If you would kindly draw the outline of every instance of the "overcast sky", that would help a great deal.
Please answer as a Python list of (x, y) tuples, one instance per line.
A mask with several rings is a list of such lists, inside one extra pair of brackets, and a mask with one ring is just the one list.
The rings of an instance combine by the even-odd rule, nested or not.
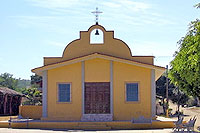
[(108, 30), (114, 30), (114, 37), (122, 40), (128, 44), (132, 51), (132, 55), (151, 55), (155, 56), (155, 65), (163, 66), (165, 67), (173, 58), (173, 54), (178, 48), (177, 41), (186, 34), (189, 22), (200, 17), (200, 10), (192, 7), (200, 1), (196, 0), (117, 0), (1, 0), (0, 5), (0, 73), (7, 72), (13, 74), (15, 78), (30, 79), (32, 69), (43, 65), (43, 57), (53, 57), (62, 56), (62, 53), (67, 44), (76, 39), (79, 38), (79, 31), (86, 31), (90, 26), (94, 24), (95, 16), (91, 13), (97, 6), (102, 13), (99, 19), (99, 24), (103, 26)]

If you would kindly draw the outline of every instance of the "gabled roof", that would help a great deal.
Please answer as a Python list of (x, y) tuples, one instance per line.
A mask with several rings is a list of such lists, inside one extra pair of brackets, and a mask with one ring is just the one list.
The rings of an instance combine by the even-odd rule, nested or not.
[(52, 69), (68, 65), (76, 63), (83, 61), (89, 60), (97, 58), (109, 60), (119, 62), (128, 64), (137, 66), (145, 68), (154, 69), (155, 71), (156, 79), (160, 77), (165, 70), (165, 68), (163, 67), (158, 66), (149, 64), (147, 64), (135, 61), (132, 60), (119, 57), (117, 57), (109, 55), (97, 53), (92, 53), (94, 54), (91, 54), (75, 58), (69, 59), (70, 60), (65, 60), (60, 62), (54, 63), (40, 67), (33, 69), (32, 68), (32, 72), (33, 72), (39, 75), (43, 75), (42, 74), (43, 71)]

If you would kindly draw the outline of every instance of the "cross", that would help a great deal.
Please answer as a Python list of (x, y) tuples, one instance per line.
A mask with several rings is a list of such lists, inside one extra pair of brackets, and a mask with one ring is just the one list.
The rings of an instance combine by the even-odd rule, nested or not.
[(98, 18), (100, 13), (104, 13), (100, 11), (98, 11), (98, 7), (96, 7), (96, 11), (90, 12), (93, 13), (95, 15), (95, 19), (97, 26), (98, 24)]

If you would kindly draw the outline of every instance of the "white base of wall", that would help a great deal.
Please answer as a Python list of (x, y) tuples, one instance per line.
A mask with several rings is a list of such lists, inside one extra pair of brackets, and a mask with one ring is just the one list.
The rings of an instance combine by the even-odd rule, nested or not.
[(83, 114), (82, 119), (81, 117), (81, 121), (91, 121), (96, 122), (101, 121), (102, 122), (113, 121), (113, 115), (111, 114)]

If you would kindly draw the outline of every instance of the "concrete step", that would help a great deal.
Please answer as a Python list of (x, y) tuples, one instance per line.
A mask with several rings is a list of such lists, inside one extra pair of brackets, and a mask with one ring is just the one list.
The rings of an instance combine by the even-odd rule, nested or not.
[(78, 126), (79, 129), (90, 130), (109, 130), (112, 128), (103, 123), (79, 123)]

